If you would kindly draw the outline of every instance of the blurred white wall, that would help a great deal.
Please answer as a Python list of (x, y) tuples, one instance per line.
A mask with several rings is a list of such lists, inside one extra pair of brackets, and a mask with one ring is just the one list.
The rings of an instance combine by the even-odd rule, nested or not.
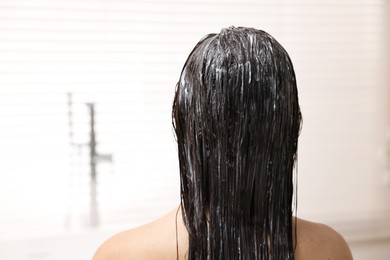
[[(152, 220), (178, 204), (179, 196), (176, 150), (171, 131), (170, 112), (174, 88), (185, 59), (197, 41), (205, 35), (230, 25), (254, 27), (269, 32), (287, 49), (293, 61), (297, 77), (304, 124), (299, 145), (299, 169), (298, 216), (332, 225), (346, 237), (352, 248), (355, 259), (387, 259), (390, 252), (390, 172), (389, 151), (390, 147), (389, 110), (390, 18), (388, 1), (317, 0), (241, 1), (128, 1), (2, 0), (0, 4), (0, 92), (1, 118), (0, 137), (2, 142), (0, 172), (0, 259), (85, 259), (91, 257), (97, 246), (108, 236), (118, 231)], [(72, 160), (65, 156), (73, 149), (68, 145), (66, 98), (67, 92), (72, 92), (77, 105), (93, 102), (97, 103), (100, 137), (99, 153), (114, 153), (114, 166), (101, 165), (98, 181), (100, 222), (98, 228), (89, 228), (89, 174), (77, 177), (69, 165)], [(82, 143), (86, 137), (74, 135)], [(46, 103), (55, 103), (55, 110)], [(38, 129), (37, 120), (44, 126)], [(27, 128), (31, 135), (24, 135)], [(85, 133), (89, 130), (79, 126)]]

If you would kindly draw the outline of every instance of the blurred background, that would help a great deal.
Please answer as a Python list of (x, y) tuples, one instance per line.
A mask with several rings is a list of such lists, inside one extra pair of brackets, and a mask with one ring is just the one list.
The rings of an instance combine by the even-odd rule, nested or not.
[(232, 25), (260, 28), (274, 36), (288, 51), (295, 65), (303, 117), (303, 127), (299, 144), (298, 183), (298, 216), (330, 225), (344, 235), (351, 247), (356, 260), (371, 259), (386, 260), (390, 254), (390, 18), (389, 0), (174, 0), (96, 0), (0, 0), (0, 258), (10, 260), (29, 260), (90, 259), (98, 246), (116, 232), (134, 227), (159, 217), (179, 204), (179, 182), (177, 152), (171, 124), (171, 107), (176, 83), (185, 60), (196, 43), (205, 35)]

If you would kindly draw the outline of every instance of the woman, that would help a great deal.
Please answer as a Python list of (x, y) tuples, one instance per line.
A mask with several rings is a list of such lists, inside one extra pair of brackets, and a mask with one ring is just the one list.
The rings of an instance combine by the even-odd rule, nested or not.
[(173, 105), (173, 122), (178, 144), (181, 184), (181, 206), (157, 221), (135, 229), (118, 234), (103, 244), (94, 257), (95, 260), (106, 259), (253, 259), (291, 260), (352, 259), (348, 245), (338, 233), (326, 226), (294, 218), (292, 214), (293, 172), (301, 120), (295, 76), (291, 61), (286, 51), (273, 37), (262, 31), (250, 28), (237, 28), (231, 27), (205, 37), (197, 44), (185, 63), (177, 87)]

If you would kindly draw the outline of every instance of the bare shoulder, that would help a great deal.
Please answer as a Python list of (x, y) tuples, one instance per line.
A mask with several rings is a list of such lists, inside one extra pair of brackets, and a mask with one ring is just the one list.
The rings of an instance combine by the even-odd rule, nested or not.
[[(186, 259), (188, 247), (188, 235), (181, 217), (181, 211), (176, 209), (159, 219), (143, 226), (117, 234), (102, 244), (94, 255), (93, 260), (131, 260), (133, 259), (142, 260), (157, 259), (166, 260), (176, 259), (178, 253), (178, 259)], [(301, 260), (352, 260), (352, 256), (349, 247), (343, 237), (331, 227), (321, 224), (299, 219), (297, 221), (297, 237), (298, 241), (294, 259)]]
[(347, 260), (353, 260), (352, 255), (349, 247), (347, 243), (343, 237), (336, 231), (330, 227), (326, 225), (312, 222), (300, 219), (298, 219), (297, 224), (297, 232), (298, 240), (296, 256), (298, 260), (314, 259)]
[(101, 245), (98, 249), (93, 257), (93, 260), (97, 260), (124, 259), (133, 251), (132, 248), (140, 247), (134, 239), (134, 230), (129, 230), (117, 234), (110, 238)]
[[(92, 260), (120, 260), (124, 259), (129, 260), (135, 259), (139, 260), (158, 259), (175, 259), (177, 251), (176, 248), (176, 214), (177, 210), (173, 210), (161, 218), (146, 225), (119, 233), (110, 238), (101, 245), (96, 252)], [(178, 230), (179, 235), (179, 239), (182, 239), (182, 230)], [(178, 222), (181, 221), (181, 214), (179, 213), (177, 218)]]

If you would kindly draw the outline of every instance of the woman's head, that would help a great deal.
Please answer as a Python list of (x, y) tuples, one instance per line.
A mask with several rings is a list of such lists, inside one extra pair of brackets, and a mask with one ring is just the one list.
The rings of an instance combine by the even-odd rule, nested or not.
[(183, 208), (183, 217), (189, 233), (189, 259), (205, 259), (207, 255), (212, 259), (272, 259), (293, 259), (292, 232), (291, 228), (293, 184), (292, 178), (301, 120), (295, 76), (291, 61), (286, 51), (274, 38), (265, 32), (250, 28), (237, 28), (231, 27), (222, 30), (219, 34), (210, 34), (199, 42), (189, 56), (184, 66), (177, 87), (173, 107), (173, 123), (178, 144), (181, 184), (181, 196)]

